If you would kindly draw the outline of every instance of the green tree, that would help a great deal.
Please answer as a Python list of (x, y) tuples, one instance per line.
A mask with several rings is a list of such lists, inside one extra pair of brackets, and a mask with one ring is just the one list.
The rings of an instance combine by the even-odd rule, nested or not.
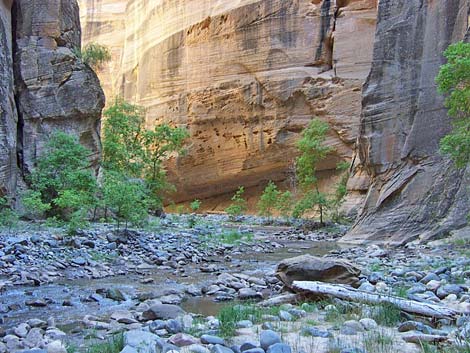
[(94, 69), (99, 69), (107, 62), (111, 60), (111, 55), (108, 48), (104, 46), (97, 43), (89, 43), (82, 49), (75, 50), (75, 54), (85, 63)]
[(80, 144), (75, 136), (57, 131), (52, 134), (42, 154), (36, 161), (36, 165), (29, 178), (32, 192), (22, 200), (27, 205), (36, 205), (49, 216), (55, 216), (62, 220), (69, 221), (73, 215), (76, 219), (78, 213), (83, 215), (95, 205), (96, 201), (95, 195), (97, 188), (96, 179), (88, 159), (91, 152)]
[(291, 212), (292, 212), (293, 202), (293, 196), (291, 192), (290, 191), (286, 191), (284, 192), (279, 194), (276, 202), (275, 207), (276, 209), (283, 218), (288, 218)]
[(106, 118), (103, 125), (103, 165), (106, 170), (118, 173), (129, 180), (137, 178), (145, 179), (145, 188), (148, 193), (147, 204), (150, 209), (155, 210), (161, 209), (163, 194), (172, 188), (166, 179), (166, 172), (163, 165), (164, 160), (174, 153), (182, 153), (184, 141), (189, 135), (186, 129), (171, 126), (164, 124), (156, 126), (154, 130), (146, 130), (144, 124), (144, 111), (142, 107), (130, 104), (118, 98), (110, 108), (106, 110), (104, 114)]
[(263, 192), (257, 205), (258, 212), (261, 216), (265, 216), (269, 218), (272, 217), (272, 212), (276, 209), (276, 205), (279, 197), (281, 193), (274, 182), (270, 181), (266, 187)]
[(293, 217), (300, 217), (307, 211), (317, 208), (320, 214), (320, 222), (323, 223), (323, 217), (325, 209), (329, 206), (328, 198), (324, 193), (320, 192), (318, 185), (318, 181), (316, 177), (316, 171), (318, 163), (322, 160), (332, 151), (331, 147), (325, 145), (326, 135), (329, 129), (328, 124), (316, 118), (311, 121), (309, 125), (302, 133), (302, 137), (298, 142), (297, 146), (301, 154), (296, 161), (297, 178), (303, 193), (303, 195), (294, 208)]
[(139, 179), (131, 179), (119, 172), (105, 171), (102, 190), (104, 203), (114, 214), (117, 220), (117, 228), (120, 228), (121, 223), (124, 223), (127, 230), (129, 223), (140, 224), (146, 220), (148, 216), (148, 191), (144, 182)]
[(441, 66), (439, 73), (436, 80), (439, 92), (447, 96), (445, 102), (449, 114), (453, 119), (453, 130), (440, 141), (441, 152), (449, 156), (455, 163), (457, 167), (462, 168), (466, 166), (470, 161), (470, 43), (459, 42), (449, 46), (443, 54), (447, 59), (447, 63)]
[(244, 191), (245, 191), (243, 186), (240, 186), (236, 192), (231, 199), (232, 203), (225, 209), (225, 212), (229, 215), (231, 219), (244, 213), (247, 209), (247, 202), (243, 197)]

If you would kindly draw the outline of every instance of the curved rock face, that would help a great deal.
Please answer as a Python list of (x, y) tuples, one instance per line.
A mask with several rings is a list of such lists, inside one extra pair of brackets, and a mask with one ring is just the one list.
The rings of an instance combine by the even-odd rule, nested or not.
[(169, 174), (179, 191), (176, 201), (210, 197), (232, 192), (240, 185), (247, 187), (263, 184), (263, 180), (284, 180), (295, 157), (295, 144), (300, 132), (315, 115), (327, 121), (333, 126), (327, 142), (337, 150), (319, 167), (327, 175), (334, 174), (336, 162), (349, 159), (358, 131), (362, 85), (369, 71), (376, 17), (376, 0), (331, 1), (327, 0), (242, 0), (238, 1), (186, 0), (175, 1), (113, 0), (80, 0), (85, 41), (107, 45), (112, 49), (113, 61), (99, 73), (108, 97), (118, 94), (147, 108), (147, 124), (150, 129), (157, 123), (164, 121), (187, 126), (192, 136), (187, 155), (169, 162)]
[(14, 24), (15, 46), (14, 59), (16, 87), (16, 96), (19, 116), (18, 133), (19, 163), (21, 171), (26, 172), (31, 170), (37, 157), (50, 137), (52, 131), (58, 129), (78, 136), (81, 143), (93, 152), (92, 160), (97, 162), (100, 150), (100, 140), (99, 135), (101, 111), (104, 105), (104, 96), (97, 77), (91, 69), (79, 61), (73, 51), (80, 47), (81, 36), (78, 3), (74, 0), (17, 0), (14, 5)]
[(457, 171), (447, 159), (440, 156), (438, 150), (439, 139), (450, 130), (450, 122), (443, 104), (443, 97), (438, 94), (434, 80), (444, 59), (441, 54), (449, 44), (463, 39), (468, 28), (469, 0), (381, 0), (380, 4), (372, 68), (364, 89), (362, 122), (358, 148), (362, 170), (369, 174), (372, 181), (363, 210), (347, 240), (377, 240), (400, 243), (420, 236), (426, 240), (465, 225), (470, 203), (470, 169)]
[(12, 0), (0, 0), (0, 83), (1, 81), (0, 90), (0, 196), (8, 195), (12, 195), (16, 187), (17, 171), (16, 155), (17, 115), (14, 96), (14, 86), (13, 69), (12, 46), (11, 11)]

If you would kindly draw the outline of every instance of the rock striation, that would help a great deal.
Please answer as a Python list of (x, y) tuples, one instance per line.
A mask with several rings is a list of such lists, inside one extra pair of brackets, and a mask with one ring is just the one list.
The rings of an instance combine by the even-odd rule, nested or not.
[(336, 151), (320, 167), (325, 177), (334, 175), (336, 161), (349, 160), (358, 134), (362, 85), (369, 71), (376, 20), (377, 0), (325, 1), (297, 0), (292, 1), (270, 0), (215, 1), (204, 0), (166, 1), (122, 0), (80, 0), (84, 42), (97, 42), (111, 47), (113, 61), (99, 73), (108, 97), (119, 95), (146, 108), (148, 128), (160, 122), (187, 126), (191, 134), (191, 142), (186, 155), (168, 163), (169, 175), (179, 190), (176, 201), (213, 197), (225, 193), (230, 193), (240, 185), (247, 187), (263, 184), (263, 180), (287, 180), (296, 154), (294, 146), (302, 130), (315, 115), (329, 122), (332, 129), (327, 141)]
[(14, 5), (15, 33), (15, 44), (14, 59), (16, 91), (19, 118), (18, 131), (19, 166), (23, 173), (30, 171), (52, 132), (56, 130), (62, 130), (78, 136), (81, 143), (92, 151), (92, 161), (97, 163), (100, 151), (100, 122), (101, 112), (104, 105), (104, 95), (95, 72), (78, 59), (75, 50), (79, 50), (81, 43), (81, 35), (78, 5), (76, 1), (64, 0), (43, 0), (39, 1), (17, 0)]
[(466, 224), (466, 216), (470, 207), (470, 169), (457, 171), (450, 162), (438, 154), (439, 139), (448, 132), (451, 125), (443, 104), (443, 97), (438, 94), (434, 80), (444, 59), (441, 54), (449, 44), (464, 39), (469, 26), (470, 0), (460, 0), (425, 1), (419, 0), (383, 0), (379, 2), (378, 22), (371, 71), (364, 87), (360, 137), (358, 141), (358, 158), (356, 176), (360, 179), (370, 177), (371, 183), (363, 209), (355, 225), (345, 240), (370, 240), (385, 241), (399, 244), (416, 238), (431, 239)]
[(13, 0), (0, 0), (0, 83), (1, 81), (0, 90), (0, 196), (11, 195), (14, 191), (16, 187), (17, 172), (16, 153), (17, 115), (14, 94), (13, 59), (12, 48), (13, 44), (12, 39), (11, 10)]

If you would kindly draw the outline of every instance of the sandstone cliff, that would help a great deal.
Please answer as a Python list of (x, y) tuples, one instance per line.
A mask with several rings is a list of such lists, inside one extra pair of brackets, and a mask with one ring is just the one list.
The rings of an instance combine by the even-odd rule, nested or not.
[(12, 0), (0, 0), (0, 83), (1, 81), (0, 90), (0, 196), (12, 194), (16, 187), (17, 168), (16, 159), (16, 139), (17, 115), (14, 96), (13, 61), (12, 56), (12, 41), (11, 10)]
[(58, 129), (77, 135), (82, 143), (93, 151), (93, 162), (98, 160), (100, 149), (99, 129), (101, 111), (104, 105), (104, 95), (96, 75), (89, 67), (81, 63), (74, 53), (75, 48), (80, 48), (81, 34), (77, 0), (18, 0), (14, 2), (10, 0), (0, 0), (0, 79), (2, 83), (0, 91), (0, 196), (8, 194), (14, 201), (21, 179), (31, 168), (53, 130)]
[(449, 131), (450, 123), (443, 105), (443, 97), (437, 93), (434, 79), (443, 61), (442, 52), (451, 43), (463, 39), (468, 28), (468, 16), (470, 9), (470, 0), (381, 0), (379, 6), (378, 23), (371, 71), (364, 88), (363, 111), (359, 144), (360, 169), (368, 173), (372, 181), (363, 210), (347, 240), (380, 240), (399, 243), (418, 237), (427, 239), (444, 234), (454, 228), (462, 226), (466, 223), (466, 214), (470, 208), (470, 170), (456, 171), (452, 164), (438, 154), (438, 143), (441, 137)]
[(358, 132), (362, 83), (369, 72), (376, 17), (376, 0), (329, 1), (293, 0), (245, 0), (235, 1), (187, 0), (183, 1), (103, 0), (80, 0), (84, 42), (97, 42), (112, 48), (113, 62), (99, 73), (108, 98), (118, 94), (147, 108), (147, 124), (149, 129), (158, 122), (164, 121), (187, 126), (191, 134), (191, 143), (187, 156), (169, 162), (169, 173), (179, 190), (177, 201), (210, 197), (232, 192), (241, 184), (247, 187), (262, 184), (264, 180), (285, 180), (295, 155), (294, 145), (303, 127), (316, 115), (330, 123), (333, 128), (327, 142), (337, 150), (320, 168), (327, 177), (333, 175), (336, 161), (350, 158)]
[(81, 63), (74, 53), (75, 49), (80, 48), (81, 36), (78, 5), (76, 1), (64, 0), (45, 0), (39, 1), (17, 0), (14, 5), (15, 31), (15, 75), (19, 120), (18, 142), (20, 151), (19, 160), (21, 169), (24, 173), (30, 170), (52, 131), (59, 129), (77, 135), (82, 143), (94, 153), (93, 161), (98, 162), (100, 148), (100, 139), (99, 135), (101, 111), (104, 105), (104, 96), (97, 77), (89, 67)]

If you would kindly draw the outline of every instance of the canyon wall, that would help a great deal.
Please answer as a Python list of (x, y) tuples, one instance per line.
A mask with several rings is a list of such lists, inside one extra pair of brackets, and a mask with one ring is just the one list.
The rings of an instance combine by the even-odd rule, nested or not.
[(96, 165), (99, 159), (100, 147), (100, 123), (101, 111), (104, 105), (104, 95), (97, 77), (93, 71), (79, 60), (74, 52), (81, 47), (81, 32), (78, 5), (76, 1), (64, 0), (44, 0), (40, 1), (18, 0), (14, 4), (15, 32), (15, 77), (20, 127), (18, 135), (20, 169), (26, 173), (33, 168), (35, 161), (54, 130), (61, 130), (78, 136), (81, 143), (92, 151), (92, 162)]
[(441, 64), (445, 62), (442, 53), (450, 43), (464, 39), (469, 27), (470, 0), (381, 0), (379, 5), (378, 22), (371, 71), (364, 88), (363, 99), (363, 111), (358, 149), (360, 160), (358, 164), (359, 175), (368, 174), (372, 181), (363, 209), (353, 229), (345, 239), (349, 241), (366, 239), (399, 243), (417, 238), (430, 239), (440, 236), (451, 230), (465, 225), (470, 206), (470, 169), (456, 170), (448, 158), (443, 158), (438, 151), (440, 138), (450, 131), (451, 124), (443, 103), (443, 97), (437, 93), (435, 79)]
[(0, 196), (11, 195), (14, 191), (16, 187), (17, 171), (16, 157), (17, 115), (14, 96), (13, 62), (12, 51), (12, 36), (11, 13), (12, 0), (0, 0), (0, 83), (1, 81), (0, 90)]
[(327, 142), (336, 149), (320, 167), (323, 176), (334, 175), (336, 162), (349, 159), (358, 133), (362, 84), (369, 73), (376, 19), (376, 0), (331, 1), (291, 0), (223, 0), (146, 1), (142, 0), (80, 0), (84, 42), (96, 42), (110, 47), (114, 59), (98, 73), (108, 98), (118, 95), (147, 108), (147, 124), (150, 129), (160, 121), (188, 127), (191, 137), (186, 156), (171, 160), (168, 165), (170, 178), (179, 190), (176, 201), (213, 197), (232, 192), (240, 185), (247, 187), (259, 185), (268, 180), (286, 180), (296, 155), (295, 144), (303, 128), (316, 115), (332, 126)]
[(104, 105), (104, 95), (95, 73), (78, 59), (75, 52), (80, 46), (81, 36), (78, 3), (74, 0), (0, 0), (0, 79), (2, 83), (0, 90), (0, 195), (8, 195), (14, 205), (18, 195), (17, 190), (23, 187), (23, 179), (33, 167), (36, 159), (41, 153), (53, 130), (61, 130), (79, 137), (81, 143), (92, 151), (91, 162), (97, 164), (100, 151), (100, 141), (99, 132), (101, 111)]

